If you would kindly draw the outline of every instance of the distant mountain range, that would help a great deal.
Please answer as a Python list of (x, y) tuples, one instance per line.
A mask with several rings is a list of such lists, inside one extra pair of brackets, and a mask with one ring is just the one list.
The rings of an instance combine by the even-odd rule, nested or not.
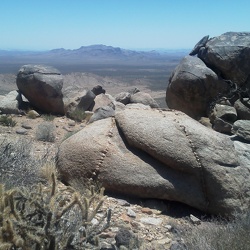
[(104, 63), (113, 63), (117, 62), (124, 63), (138, 62), (143, 63), (161, 62), (170, 57), (174, 55), (175, 58), (179, 56), (182, 57), (187, 54), (188, 54), (189, 50), (176, 50), (178, 51), (168, 50), (160, 52), (154, 50), (152, 51), (139, 51), (123, 49), (122, 48), (103, 45), (98, 45), (83, 46), (78, 49), (73, 49), (73, 50), (61, 48), (47, 51), (14, 51), (0, 50), (0, 60), (6, 60), (6, 62), (15, 60), (18, 61), (26, 61), (31, 63), (36, 62), (44, 63), (51, 62), (72, 63), (70, 62), (79, 63), (97, 63), (95, 62)]

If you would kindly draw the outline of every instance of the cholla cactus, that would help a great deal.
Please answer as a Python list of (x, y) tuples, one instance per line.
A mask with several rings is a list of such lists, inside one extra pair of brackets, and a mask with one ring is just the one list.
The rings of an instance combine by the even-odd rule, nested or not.
[(109, 226), (111, 218), (111, 209), (103, 218), (99, 220), (99, 224), (94, 226), (90, 223), (102, 205), (105, 198), (103, 194), (104, 189), (97, 193), (92, 186), (88, 195), (82, 196), (71, 187), (59, 187), (56, 178), (55, 173), (51, 174), (50, 187), (40, 184), (30, 190), (18, 188), (11, 190), (5, 190), (3, 185), (0, 185), (0, 249), (58, 249), (87, 249), (89, 245), (98, 245), (98, 235)]

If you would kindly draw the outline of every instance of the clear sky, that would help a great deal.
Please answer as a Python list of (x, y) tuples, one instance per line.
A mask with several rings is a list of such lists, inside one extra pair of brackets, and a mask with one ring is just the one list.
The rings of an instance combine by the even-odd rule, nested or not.
[(101, 44), (130, 49), (155, 49), (159, 48), (172, 49), (181, 49), (192, 48), (204, 35), (217, 36), (228, 31), (250, 31), (250, 0), (0, 0), (0, 49), (11, 49), (44, 50), (59, 48), (72, 49), (76, 49), (80, 47), (95, 44)]

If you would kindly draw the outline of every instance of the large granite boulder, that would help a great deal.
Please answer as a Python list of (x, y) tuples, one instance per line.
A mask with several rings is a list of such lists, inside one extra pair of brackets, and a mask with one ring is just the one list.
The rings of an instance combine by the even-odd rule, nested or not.
[(135, 108), (131, 105), (124, 110), (116, 113), (115, 118), (103, 119), (90, 124), (80, 131), (63, 142), (60, 146), (57, 158), (57, 166), (63, 181), (80, 189), (85, 178), (90, 177), (99, 180), (108, 191), (147, 198), (155, 198), (182, 202), (207, 212), (217, 214), (230, 214), (236, 211), (249, 209), (250, 193), (249, 159), (241, 155), (243, 151), (250, 153), (250, 147), (239, 145), (236, 151), (234, 141), (229, 137), (211, 130), (179, 111), (166, 111)]
[(186, 56), (175, 69), (170, 78), (166, 93), (166, 101), (169, 108), (178, 110), (182, 111), (190, 116), (195, 118), (205, 116), (207, 115), (207, 110), (212, 100), (217, 97), (219, 93), (223, 93), (228, 91), (228, 84), (224, 81), (219, 78), (214, 71), (207, 67), (205, 63), (199, 58), (190, 56)]
[(212, 69), (213, 69), (225, 79), (230, 80), (237, 84), (238, 86), (242, 86), (246, 85), (250, 86), (250, 32), (228, 32), (216, 37), (210, 39), (206, 44), (203, 50), (199, 51), (198, 56)]
[(28, 100), (32, 106), (41, 111), (47, 113), (55, 114), (59, 114), (63, 115), (65, 113), (64, 109), (63, 96), (61, 91), (63, 86), (63, 77), (60, 72), (56, 69), (52, 67), (48, 66), (36, 65), (23, 65), (18, 72), (16, 82), (20, 93), (24, 95)]

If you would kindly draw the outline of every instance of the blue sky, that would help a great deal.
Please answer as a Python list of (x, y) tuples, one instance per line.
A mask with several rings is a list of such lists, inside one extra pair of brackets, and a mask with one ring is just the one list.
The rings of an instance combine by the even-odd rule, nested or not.
[(0, 0), (0, 49), (15, 49), (38, 50), (45, 50), (57, 48), (74, 49), (93, 44), (102, 44), (131, 49), (155, 49), (159, 48), (172, 49), (181, 49), (192, 48), (204, 35), (217, 36), (228, 31), (250, 31), (250, 0), (244, 0), (233, 1), (229, 0), (171, 0)]

